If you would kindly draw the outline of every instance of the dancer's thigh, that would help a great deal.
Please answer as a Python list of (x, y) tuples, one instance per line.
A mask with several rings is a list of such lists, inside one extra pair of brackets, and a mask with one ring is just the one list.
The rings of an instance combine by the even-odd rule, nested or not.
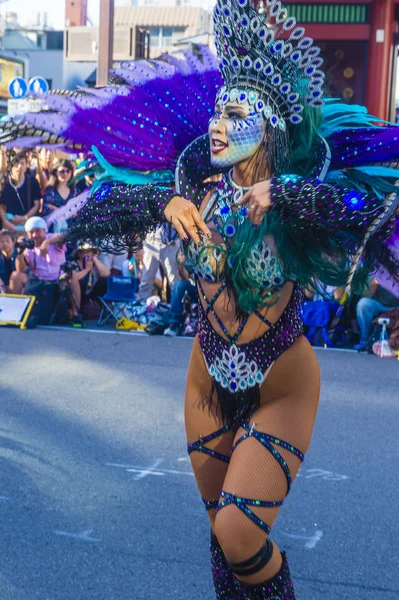
[[(204, 401), (209, 395), (212, 388), (212, 383), (197, 338), (195, 338), (188, 372), (185, 399), (185, 421), (187, 440), (188, 444), (192, 444), (202, 437), (204, 438), (222, 427), (222, 422), (204, 405)], [(223, 482), (228, 468), (228, 463), (215, 458), (201, 452), (195, 451), (190, 454), (191, 463), (201, 496), (208, 501), (218, 500), (223, 486)], [(205, 444), (207, 447), (226, 456), (230, 456), (234, 437), (234, 433), (230, 431)], [(212, 524), (214, 520), (215, 511), (211, 509), (208, 513)], [(216, 402), (215, 396), (212, 402)]]
[[(249, 422), (257, 431), (271, 435), (293, 445), (305, 455), (310, 442), (318, 405), (320, 384), (319, 367), (313, 351), (305, 338), (301, 338), (283, 354), (276, 361), (261, 389), (261, 405), (254, 413)], [(287, 479), (281, 466), (269, 451), (254, 437), (249, 437), (237, 445), (233, 452), (223, 485), (223, 491), (240, 497), (264, 501), (283, 501), (287, 493)], [(216, 533), (226, 555), (233, 562), (240, 562), (255, 554), (265, 541), (265, 532), (252, 521), (235, 505), (231, 504), (218, 511), (216, 519)], [(272, 444), (286, 462), (294, 482), (301, 463), (296, 455), (276, 444)], [(279, 512), (279, 507), (272, 508), (251, 506), (252, 511), (271, 528)], [(236, 434), (236, 441), (246, 432), (241, 427)]]

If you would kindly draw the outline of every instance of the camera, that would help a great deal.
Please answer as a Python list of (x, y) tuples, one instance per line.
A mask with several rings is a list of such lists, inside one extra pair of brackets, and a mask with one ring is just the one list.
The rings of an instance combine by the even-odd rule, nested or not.
[(75, 268), (75, 264), (71, 261), (67, 261), (60, 265), (60, 268), (61, 274), (59, 277), (59, 281), (68, 281), (72, 276), (72, 274)]
[(21, 241), (17, 242), (16, 242), (15, 246), (21, 254), (25, 249), (32, 249), (35, 247), (35, 243), (33, 239), (22, 239)]
[(390, 319), (388, 318), (379, 318), (378, 320), (378, 324), (384, 326), (389, 326), (390, 324)]

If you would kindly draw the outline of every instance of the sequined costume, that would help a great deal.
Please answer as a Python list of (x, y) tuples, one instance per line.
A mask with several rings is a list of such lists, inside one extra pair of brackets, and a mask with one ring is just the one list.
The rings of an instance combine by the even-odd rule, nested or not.
[[(167, 55), (164, 60), (124, 64), (114, 72), (114, 83), (100, 90), (87, 90), (74, 94), (51, 94), (46, 97), (48, 109), (3, 126), (0, 142), (20, 145), (55, 144), (69, 150), (92, 150), (99, 164), (98, 180), (90, 193), (71, 202), (51, 218), (74, 219), (71, 236), (117, 247), (134, 246), (163, 220), (164, 209), (176, 194), (199, 206), (208, 197), (203, 215), (212, 231), (212, 239), (197, 247), (191, 242), (183, 247), (197, 280), (200, 302), (200, 322), (188, 385), (204, 361), (206, 372), (199, 377), (210, 383), (190, 424), (186, 415), (189, 452), (200, 491), (215, 532), (210, 543), (215, 592), (218, 600), (296, 600), (285, 554), (276, 552), (268, 534), (303, 459), (312, 429), (296, 444), (290, 418), (300, 400), (297, 386), (295, 404), (288, 392), (274, 406), (287, 402), (281, 436), (267, 430), (273, 420), (273, 404), (260, 400), (269, 377), (288, 354), (296, 351), (294, 364), (308, 352), (301, 347), (301, 288), (315, 284), (346, 285), (346, 293), (361, 283), (378, 262), (397, 273), (398, 265), (385, 242), (390, 233), (398, 203), (396, 189), (399, 149), (397, 127), (377, 122), (364, 108), (324, 100), (320, 50), (277, 0), (268, 0), (254, 9), (246, 0), (218, 0), (214, 12), (216, 50), (220, 58), (220, 76), (214, 56), (202, 48), (202, 58), (187, 52), (182, 60)], [(257, 228), (248, 220), (246, 207), (236, 205), (247, 190), (235, 184), (230, 170), (245, 148), (262, 143), (257, 181), (271, 178), (271, 207)], [(226, 118), (221, 114), (230, 103), (247, 106), (247, 114), (231, 126), (232, 163), (211, 157), (206, 123)], [(223, 298), (234, 306), (237, 327), (231, 332), (218, 312)], [(317, 376), (312, 389), (303, 379), (303, 411), (292, 417), (295, 426), (308, 408), (310, 396), (318, 401)], [(292, 293), (278, 319), (270, 320), (268, 312), (292, 285)], [(261, 334), (243, 342), (248, 326), (256, 321), (263, 329)], [(199, 381), (188, 408), (193, 411), (204, 388)], [(275, 564), (274, 577), (262, 576)], [(249, 543), (253, 545), (246, 555), (239, 554)], [(194, 355), (198, 339), (201, 357)], [(287, 381), (279, 380), (279, 388), (287, 387)], [(199, 420), (208, 431), (202, 436)], [(211, 431), (215, 419), (221, 427)], [(230, 536), (241, 535), (240, 542)], [(204, 403), (213, 417), (207, 416)]]

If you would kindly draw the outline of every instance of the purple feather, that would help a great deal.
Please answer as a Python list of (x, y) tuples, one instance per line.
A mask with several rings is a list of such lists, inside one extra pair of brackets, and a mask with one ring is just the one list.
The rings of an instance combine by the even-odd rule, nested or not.
[[(42, 130), (67, 139), (66, 149), (72, 144), (82, 144), (82, 151), (89, 152), (92, 146), (96, 146), (108, 162), (135, 170), (147, 170), (174, 169), (179, 155), (190, 142), (207, 131), (209, 120), (213, 113), (216, 94), (222, 83), (217, 67), (218, 59), (207, 49), (203, 49), (203, 61), (188, 52), (183, 60), (165, 55), (162, 60), (153, 62), (137, 61), (124, 63), (113, 72), (132, 85), (111, 85), (98, 89), (85, 89), (82, 94), (73, 96), (50, 94), (45, 98), (51, 111), (25, 115), (25, 122), (36, 129), (35, 145), (46, 140), (41, 134)], [(32, 145), (33, 137), (18, 139), (20, 145)]]
[(365, 128), (345, 130), (333, 134), (329, 139), (332, 151), (332, 168), (352, 167), (374, 163), (379, 163), (397, 159), (399, 155), (399, 127), (395, 126), (388, 127)]

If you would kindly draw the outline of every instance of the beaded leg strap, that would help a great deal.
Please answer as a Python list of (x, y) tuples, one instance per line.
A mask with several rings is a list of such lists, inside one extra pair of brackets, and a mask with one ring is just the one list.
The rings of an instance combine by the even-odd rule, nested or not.
[[(238, 445), (248, 438), (252, 437), (262, 444), (265, 448), (279, 463), (283, 471), (287, 481), (287, 495), (291, 489), (292, 479), (289, 468), (285, 460), (273, 445), (273, 443), (284, 448), (297, 456), (302, 462), (305, 456), (296, 448), (292, 445), (274, 436), (257, 431), (254, 427), (250, 427), (247, 423), (243, 422), (241, 426), (247, 432), (235, 441), (233, 448), (233, 452)], [(284, 500), (278, 501), (266, 501), (240, 497), (222, 490), (221, 494), (222, 500), (217, 507), (217, 511), (231, 504), (235, 504), (243, 513), (264, 531), (268, 534), (270, 533), (270, 527), (261, 519), (255, 515), (249, 507), (253, 506), (269, 508), (279, 507), (283, 504)]]
[[(292, 484), (292, 477), (287, 463), (278, 451), (273, 444), (287, 450), (299, 458), (302, 463), (304, 456), (296, 447), (274, 436), (258, 431), (244, 422), (240, 426), (246, 431), (243, 435), (237, 439), (233, 446), (233, 452), (240, 443), (251, 437), (255, 438), (273, 457), (279, 463), (287, 481), (287, 496), (289, 492)], [(284, 500), (276, 501), (271, 501), (240, 497), (234, 494), (222, 490), (221, 495), (222, 500), (219, 503), (216, 509), (217, 512), (226, 506), (234, 504), (253, 522), (268, 535), (272, 529), (266, 522), (254, 513), (252, 507), (257, 507), (272, 508), (279, 507), (283, 504)], [(267, 536), (266, 542), (256, 554), (243, 562), (237, 563), (233, 563), (227, 562), (230, 568), (236, 575), (245, 577), (256, 573), (262, 570), (270, 560), (273, 554), (273, 544)]]
[(244, 422), (239, 425), (247, 431), (239, 438), (234, 443), (232, 451), (234, 451), (236, 447), (246, 439), (253, 437), (266, 448), (279, 463), (283, 471), (287, 481), (287, 496), (291, 488), (292, 482), (291, 472), (290, 474), (289, 468), (285, 460), (273, 445), (274, 444), (287, 450), (299, 458), (302, 463), (305, 456), (296, 447), (274, 436), (258, 431)]
[[(232, 429), (232, 424), (226, 424), (225, 426), (205, 437), (201, 436), (197, 441), (187, 446), (188, 453), (189, 455), (194, 452), (200, 452), (225, 463), (229, 463), (230, 457), (210, 448), (206, 446), (206, 444), (224, 434)], [(219, 499), (209, 500), (202, 498), (207, 511), (217, 508)]]

